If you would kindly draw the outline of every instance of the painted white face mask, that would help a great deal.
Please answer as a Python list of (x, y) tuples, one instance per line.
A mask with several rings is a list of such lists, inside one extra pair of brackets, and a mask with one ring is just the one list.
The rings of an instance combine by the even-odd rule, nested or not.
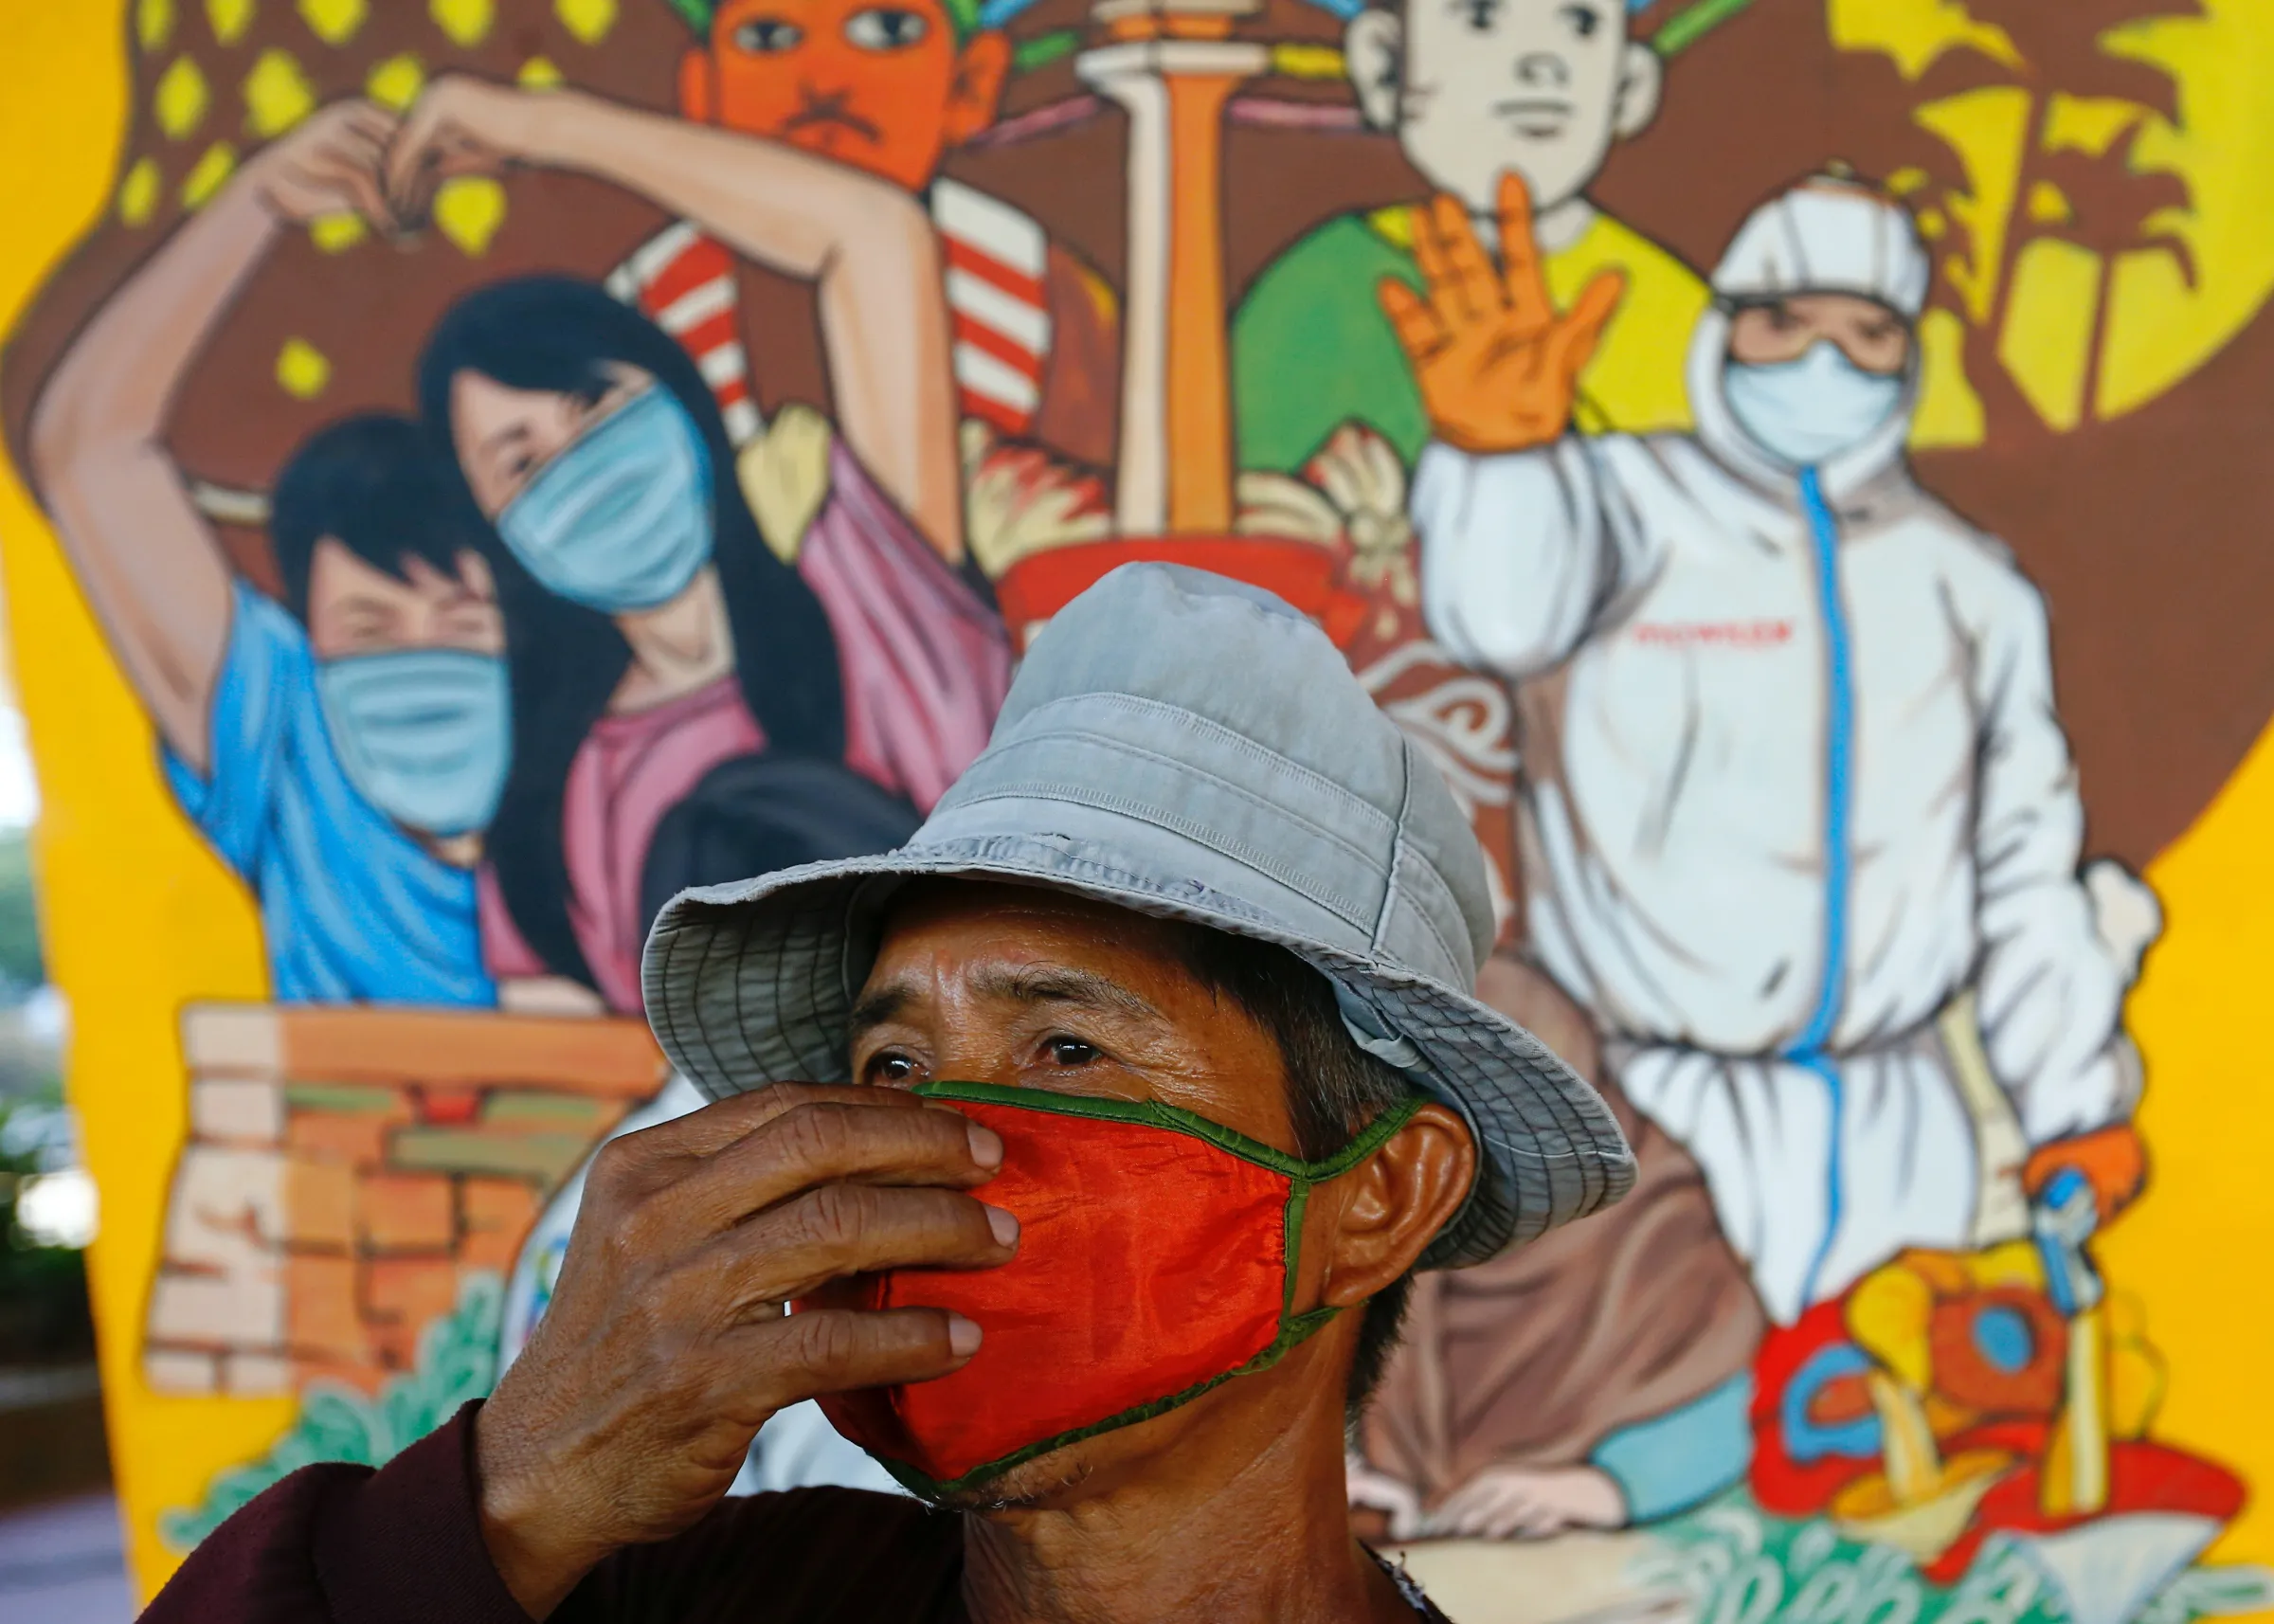
[(352, 784), (379, 810), (413, 830), (445, 838), (486, 828), (500, 798), (511, 762), (510, 692), (506, 661), (499, 657), (442, 647), (371, 652), (316, 663), (317, 695), (340, 765)]
[(1724, 373), (1724, 395), (1740, 426), (1764, 452), (1796, 467), (1814, 467), (1858, 445), (1888, 420), (1900, 405), (1904, 388), (1903, 375), (1872, 373), (1856, 366), (1829, 339), (1818, 339), (1796, 360), (1774, 365), (1727, 364)]
[(713, 555), (713, 532), (709, 454), (693, 418), (664, 386), (654, 385), (611, 414), (541, 470), (497, 516), (497, 530), (510, 550), (538, 583), (562, 598), (609, 615), (653, 608), (678, 595)]

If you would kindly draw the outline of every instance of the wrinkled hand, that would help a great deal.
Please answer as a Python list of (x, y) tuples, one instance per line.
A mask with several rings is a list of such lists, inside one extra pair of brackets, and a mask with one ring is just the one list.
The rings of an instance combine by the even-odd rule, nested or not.
[(1622, 1491), (1609, 1475), (1595, 1467), (1547, 1468), (1497, 1467), (1486, 1469), (1451, 1494), (1425, 1521), (1425, 1533), (1436, 1538), (1539, 1539), (1575, 1528), (1615, 1528), (1625, 1525), (1630, 1512)]
[(535, 158), (541, 122), (547, 111), (566, 98), (520, 89), (460, 74), (442, 75), (426, 86), (407, 113), (387, 153), (384, 175), (387, 193), (405, 221), (422, 221), (430, 210), (436, 190), (445, 180), (467, 174), (496, 175), (513, 162)]
[(300, 225), (318, 217), (354, 212), (381, 229), (392, 230), (398, 219), (382, 189), (382, 163), (399, 122), (394, 115), (370, 101), (355, 99), (328, 104), (262, 150), (247, 164), (246, 171), (263, 206), (280, 220)]
[(2025, 1190), (2033, 1200), (2063, 1168), (2072, 1168), (2084, 1177), (2095, 1193), (2101, 1223), (2108, 1222), (2139, 1195), (2145, 1182), (2146, 1163), (2144, 1146), (2132, 1123), (2124, 1122), (2039, 1146), (2025, 1163), (2022, 1178)]
[(1571, 415), (1578, 376), (1590, 359), (1625, 287), (1622, 274), (1606, 269), (1592, 280), (1569, 312), (1558, 315), (1549, 297), (1533, 236), (1528, 192), (1512, 170), (1503, 174), (1500, 191), (1501, 266), (1495, 270), (1458, 199), (1444, 194), (1414, 212), (1415, 248), (1427, 291), (1420, 295), (1396, 277), (1381, 280), (1377, 294), (1406, 352), (1436, 438), (1476, 455), (1516, 451), (1549, 442), (1562, 434)]
[(477, 1420), (481, 1525), (493, 1560), (518, 1602), (541, 1619), (611, 1550), (669, 1536), (695, 1523), (729, 1489), (759, 1427), (778, 1410), (820, 1394), (938, 1378), (960, 1367), (978, 1347), (980, 1328), (946, 1310), (809, 1308), (785, 1316), (785, 1305), (843, 1276), (901, 1266), (989, 1267), (1016, 1254), (1017, 1221), (963, 1191), (984, 1182), (1002, 1164), (1001, 1139), (958, 1114), (886, 1090), (780, 1084), (608, 1143), (594, 1161), (552, 1304)]

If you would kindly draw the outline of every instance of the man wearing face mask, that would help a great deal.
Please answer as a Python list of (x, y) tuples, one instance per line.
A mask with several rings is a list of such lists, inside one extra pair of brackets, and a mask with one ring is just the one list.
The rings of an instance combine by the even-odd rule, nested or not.
[[(1345, 1504), (1344, 1430), (1391, 1343), (1413, 1269), (1463, 1269), (1619, 1199), (1634, 1168), (1601, 1099), (1535, 1039), (1466, 992), (1493, 930), (1482, 855), (1447, 785), (1363, 689), (1323, 632), (1268, 593), (1189, 568), (1136, 564), (1110, 574), (1038, 634), (989, 745), (904, 848), (681, 894), (659, 919), (644, 964), (650, 1016), (665, 1050), (716, 1104), (615, 1144), (597, 1163), (553, 1307), (497, 1392), (383, 1468), (310, 1467), (245, 1507), (195, 1552), (145, 1617), (285, 1622), (394, 1616), (460, 1624), (752, 1618), (982, 1624), (1290, 1619), (1384, 1624), (1443, 1615), (1351, 1536)], [(919, 1499), (819, 1488), (720, 1502), (750, 1436), (770, 1413), (809, 1396)]]
[(1905, 1247), (1967, 1245), (1979, 1184), (1973, 1119), (1939, 1020), (1971, 991), (1989, 1067), (2030, 1146), (2022, 1182), (2034, 1192), (2066, 1166), (2088, 1178), (2105, 1218), (2137, 1192), (2142, 1161), (2129, 1119), (2141, 1079), (2121, 1008), (2139, 960), (2103, 940), (2080, 861), (2084, 812), (2054, 708), (2045, 605), (2006, 551), (1920, 488), (1904, 458), (1930, 263), (1905, 211), (1852, 178), (1805, 179), (1747, 219), (1721, 262), (1687, 361), (1696, 433), (1633, 438), (1569, 433), (1573, 381), (1590, 342), (1583, 322), (1554, 311), (1511, 211), (1501, 273), (1453, 209), (1433, 217), (1430, 297), (1382, 288), (1434, 420), (1413, 496), (1431, 628), (1456, 656), (1519, 682), (1525, 723), (1524, 842), (1534, 943), (1550, 973), (1596, 1016), (1625, 1094), (1701, 1162), (1722, 1223), (1772, 1320), (1788, 1325)]
[(414, 423), (387, 416), (361, 416), (319, 430), (285, 464), (269, 504), (268, 528), (287, 600), (280, 605), (240, 578), (164, 444), (168, 417), (187, 373), (269, 250), (295, 225), (350, 208), (387, 221), (375, 171), (394, 117), (364, 102), (328, 107), (255, 155), (97, 312), (43, 389), (31, 426), (31, 463), (42, 496), (121, 664), (154, 721), (169, 787), (221, 857), (247, 881), (261, 906), (274, 999), (487, 1005), (496, 998), (478, 948), (474, 866), (508, 770), (509, 719), (502, 627), (476, 527)]

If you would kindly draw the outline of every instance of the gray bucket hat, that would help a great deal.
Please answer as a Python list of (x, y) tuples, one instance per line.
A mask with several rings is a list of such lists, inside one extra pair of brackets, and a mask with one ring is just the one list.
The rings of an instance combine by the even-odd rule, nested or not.
[(1033, 882), (1284, 947), (1328, 977), (1358, 1042), (1464, 1116), (1480, 1146), (1480, 1174), (1465, 1204), (1422, 1257), (1426, 1268), (1471, 1265), (1617, 1200), (1633, 1182), (1633, 1156), (1602, 1099), (1534, 1037), (1468, 994), (1493, 932), (1483, 855), (1443, 780), (1363, 689), (1327, 638), (1277, 597), (1222, 577), (1165, 564), (1118, 568), (1057, 614), (1037, 639), (1012, 686), (988, 745), (904, 848), (878, 856), (818, 863), (679, 894), (658, 916), (642, 962), (646, 1011), (666, 1055), (713, 1099), (786, 1080), (849, 1081), (849, 1014), (877, 950), (884, 907), (897, 886), (921, 875)]

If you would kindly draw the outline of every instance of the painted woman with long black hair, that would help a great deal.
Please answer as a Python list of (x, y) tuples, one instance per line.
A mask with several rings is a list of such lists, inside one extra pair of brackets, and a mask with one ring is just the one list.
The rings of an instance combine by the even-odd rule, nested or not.
[(755, 259), (815, 280), (838, 414), (823, 499), (786, 562), (760, 535), (711, 390), (677, 342), (595, 285), (558, 276), (520, 278), (477, 290), (443, 316), (419, 363), (421, 412), (493, 527), (514, 693), (514, 763), (490, 836), (483, 934), (504, 1002), (529, 1004), (535, 984), (581, 983), (620, 1012), (640, 1010), (639, 954), (659, 889), (725, 874), (653, 874), (659, 842), (691, 862), (731, 853), (741, 872), (897, 844), (984, 741), (1009, 677), (1002, 623), (964, 575), (945, 319), (929, 222), (893, 187), (793, 150), (699, 129), (570, 93), (540, 97), (458, 81), (438, 86), (411, 116), (390, 159), (390, 186), (411, 198), (442, 174), (528, 160), (601, 175), (694, 218)]

